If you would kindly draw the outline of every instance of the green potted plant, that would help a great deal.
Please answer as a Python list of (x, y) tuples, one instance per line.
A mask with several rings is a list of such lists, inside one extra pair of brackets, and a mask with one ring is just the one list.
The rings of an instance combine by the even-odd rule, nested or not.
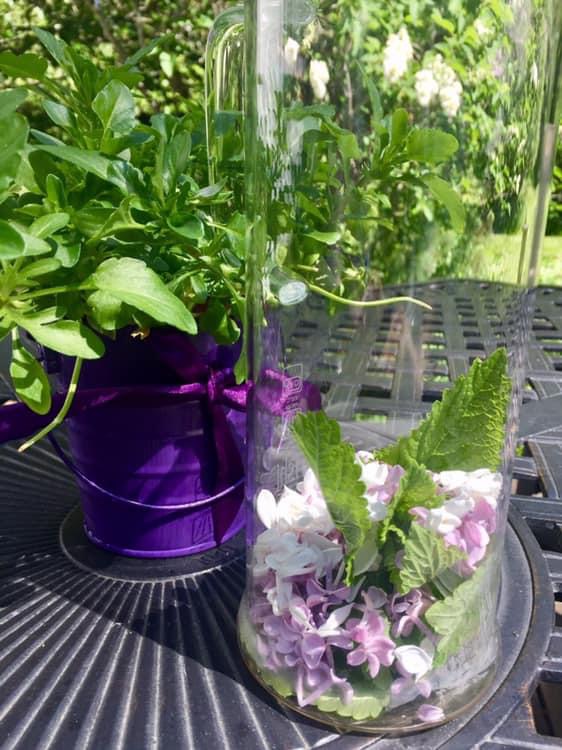
[[(1, 139), (0, 174), (0, 336), (12, 339), (11, 378), (20, 402), (0, 410), (0, 438), (7, 439), (36, 433), (19, 448), (26, 449), (71, 415), (68, 420), (75, 471), (81, 484), (87, 532), (94, 542), (126, 554), (160, 556), (203, 550), (226, 539), (240, 528), (243, 469), (236, 439), (236, 420), (227, 421), (224, 407), (242, 408), (248, 386), (240, 350), (241, 324), (245, 316), (245, 215), (228, 182), (209, 183), (203, 114), (195, 106), (183, 117), (155, 113), (146, 123), (137, 118), (135, 101), (142, 78), (136, 67), (159, 43), (152, 43), (121, 65), (99, 69), (82, 51), (42, 30), (35, 30), (49, 57), (0, 52), (0, 70), (15, 86), (0, 92)], [(427, 167), (446, 160), (456, 149), (456, 140), (442, 132), (412, 129), (406, 110), (397, 110), (387, 119), (374, 110), (372, 141), (361, 148), (353, 135), (335, 122), (329, 106), (312, 104), (292, 113), (303, 126), (311, 161), (299, 193), (298, 216), (280, 201), (272, 231), (282, 234), (289, 225), (300, 241), (277, 259), (279, 287), (270, 291), (283, 304), (291, 304), (289, 290), (310, 288), (329, 297), (335, 305), (345, 302), (349, 286), (376, 287), (376, 279), (367, 278), (358, 261), (366, 231), (384, 219), (386, 186), (394, 181), (417, 181), (444, 203), (457, 225), (462, 219), (462, 206), (456, 194)], [(38, 131), (20, 111), (29, 96), (38, 101), (52, 125)], [(323, 259), (334, 242), (344, 246), (344, 266), (334, 274)], [(345, 226), (331, 226), (332, 207), (345, 201), (353, 209)], [(350, 189), (344, 174), (360, 167), (365, 174), (361, 186)], [(58, 370), (55, 393), (45, 370), (54, 368)], [(383, 305), (389, 300), (371, 299), (362, 305)], [(233, 169), (234, 181), (242, 178), (239, 166)]]

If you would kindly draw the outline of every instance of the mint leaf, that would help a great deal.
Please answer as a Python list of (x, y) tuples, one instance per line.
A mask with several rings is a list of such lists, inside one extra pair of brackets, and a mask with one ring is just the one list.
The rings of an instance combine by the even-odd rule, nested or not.
[(422, 464), (432, 471), (457, 470), (472, 471), (483, 467), (497, 471), (505, 438), (505, 428), (507, 408), (511, 392), (511, 381), (507, 374), (507, 354), (505, 348), (500, 348), (484, 361), (476, 360), (467, 374), (458, 378), (453, 387), (445, 392), (440, 402), (435, 402), (429, 415), (408, 437), (400, 438), (396, 443), (381, 450), (377, 455), (378, 460), (407, 467), (413, 463)]
[(425, 618), (429, 625), (442, 637), (438, 643), (434, 660), (434, 666), (439, 666), (445, 663), (448, 658), (462, 648), (478, 630), (480, 626), (480, 613), (488, 611), (482, 607), (481, 599), (484, 591), (488, 590), (488, 582), (484, 581), (488, 573), (489, 561), (479, 567), (472, 576), (457, 587), (453, 594), (434, 604), (426, 611)]
[(366, 487), (360, 479), (361, 470), (355, 459), (355, 451), (352, 445), (342, 440), (339, 424), (321, 411), (296, 415), (291, 428), (294, 438), (317, 478), (328, 508), (336, 526), (344, 537), (346, 548), (346, 567), (348, 580), (350, 579), (355, 556), (364, 543), (372, 526), (369, 516), (365, 497)]
[(399, 573), (401, 594), (405, 594), (413, 588), (417, 588), (434, 579), (442, 572), (448, 569), (456, 562), (465, 556), (457, 547), (446, 547), (442, 538), (419, 524), (415, 522), (411, 524), (409, 536), (404, 546), (404, 555), (402, 561), (402, 567)]
[(365, 675), (357, 676), (353, 681), (353, 697), (349, 702), (344, 704), (342, 700), (336, 696), (324, 695), (317, 700), (315, 704), (322, 712), (336, 713), (343, 717), (349, 717), (356, 721), (360, 721), (377, 718), (388, 705), (391, 697), (390, 688), (392, 680), (390, 670), (381, 668), (375, 681)]
[(380, 524), (379, 541), (381, 545), (386, 543), (388, 535), (391, 531), (396, 533), (396, 521), (405, 531), (413, 519), (409, 513), (411, 508), (419, 506), (430, 508), (443, 504), (443, 497), (439, 498), (436, 493), (436, 486), (424, 467), (419, 465), (413, 461), (401, 478), (397, 492), (389, 503), (386, 516)]

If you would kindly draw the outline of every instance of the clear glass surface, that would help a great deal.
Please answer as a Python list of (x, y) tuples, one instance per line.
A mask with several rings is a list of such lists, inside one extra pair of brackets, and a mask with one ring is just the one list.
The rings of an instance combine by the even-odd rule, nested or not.
[[(554, 6), (549, 0), (339, 0), (251, 0), (226, 23), (244, 43), (245, 81), (232, 87), (225, 75), (224, 22), (211, 38), (211, 127), (219, 126), (214, 164), (219, 173), (233, 166), (224, 142), (237, 143), (233, 159), (240, 158), (239, 120), (227, 112), (245, 108), (246, 208), (249, 216), (247, 348), (254, 390), (249, 422), (247, 586), (239, 617), (240, 642), (250, 670), (279, 700), (304, 714), (344, 730), (403, 732), (447, 720), (466, 709), (488, 684), (498, 659), (497, 607), (500, 567), (523, 380), (523, 353), (543, 229), (554, 128), (550, 121)], [(353, 447), (355, 474), (330, 422), (298, 420), (320, 408)], [(403, 450), (387, 448), (412, 432), (431, 411), (425, 430)], [(433, 406), (456, 384), (440, 414)], [(303, 424), (315, 429), (314, 439), (303, 436)]]

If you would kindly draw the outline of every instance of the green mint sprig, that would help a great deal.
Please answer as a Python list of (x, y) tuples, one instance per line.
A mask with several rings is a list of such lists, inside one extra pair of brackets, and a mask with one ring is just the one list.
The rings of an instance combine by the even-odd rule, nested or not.
[(361, 479), (361, 468), (356, 462), (355, 451), (352, 445), (342, 440), (339, 424), (321, 411), (297, 415), (292, 424), (291, 430), (294, 438), (317, 478), (329, 511), (336, 526), (344, 537), (346, 550), (346, 574), (348, 582), (352, 579), (354, 559), (364, 543), (372, 525), (369, 515), (365, 496), (366, 488)]
[(471, 471), (481, 468), (497, 470), (505, 437), (506, 414), (511, 391), (511, 382), (507, 372), (507, 353), (505, 348), (500, 348), (484, 361), (477, 359), (467, 374), (458, 378), (452, 388), (444, 392), (442, 400), (435, 403), (429, 415), (409, 436), (401, 438), (394, 444), (378, 451), (376, 459), (394, 465), (400, 465), (406, 468), (414, 464), (422, 464), (432, 471), (458, 470)]

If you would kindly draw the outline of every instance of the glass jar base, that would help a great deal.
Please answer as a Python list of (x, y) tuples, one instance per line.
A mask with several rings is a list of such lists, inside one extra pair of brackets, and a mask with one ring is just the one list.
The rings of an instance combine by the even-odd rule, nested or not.
[[(471, 712), (472, 708), (480, 704), (483, 697), (492, 685), (497, 669), (498, 659), (494, 659), (479, 674), (471, 676), (469, 685), (461, 680), (457, 689), (450, 687), (435, 690), (429, 698), (420, 697), (393, 707), (381, 709), (381, 715), (376, 718), (360, 718), (358, 712), (353, 716), (353, 709), (346, 710), (346, 714), (321, 709), (315, 705), (300, 706), (289, 682), (282, 676), (259, 666), (257, 652), (252, 653), (251, 643), (253, 646), (252, 627), (247, 616), (243, 598), (238, 617), (238, 636), (240, 648), (244, 662), (255, 679), (281, 706), (306, 718), (329, 727), (338, 734), (357, 733), (397, 736), (426, 731), (447, 723)], [(425, 703), (443, 711), (443, 718), (435, 721), (422, 720), (416, 713)]]

